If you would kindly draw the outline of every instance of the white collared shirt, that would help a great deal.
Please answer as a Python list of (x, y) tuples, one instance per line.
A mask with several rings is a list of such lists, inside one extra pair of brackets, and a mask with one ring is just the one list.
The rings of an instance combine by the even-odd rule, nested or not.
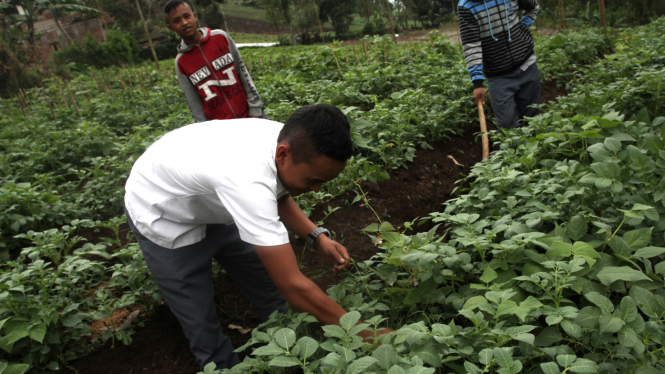
[(126, 184), (125, 203), (128, 213), (139, 232), (158, 245), (173, 249), (196, 243), (205, 237), (206, 224), (227, 224), (236, 222), (242, 240), (253, 245), (272, 246), (288, 243), (288, 232), (278, 217), (277, 200), (287, 193), (278, 178), (275, 162), (275, 154), (278, 135), (284, 124), (269, 120), (248, 118), (246, 119), (218, 120), (192, 124), (168, 133), (148, 148), (135, 163)]

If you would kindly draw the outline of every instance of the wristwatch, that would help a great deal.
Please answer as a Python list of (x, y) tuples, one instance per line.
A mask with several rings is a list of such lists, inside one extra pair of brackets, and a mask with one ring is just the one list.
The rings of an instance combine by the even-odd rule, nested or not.
[(308, 235), (307, 240), (307, 244), (311, 247), (316, 250), (317, 249), (316, 245), (316, 241), (317, 237), (321, 234), (324, 234), (330, 238), (332, 236), (331, 235), (330, 231), (325, 228), (321, 227), (318, 227)]

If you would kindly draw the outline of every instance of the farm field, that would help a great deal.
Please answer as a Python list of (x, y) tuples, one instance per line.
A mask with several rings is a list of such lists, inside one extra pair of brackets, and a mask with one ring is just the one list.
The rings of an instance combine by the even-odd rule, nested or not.
[[(476, 109), (471, 99), (472, 87), (458, 46), (434, 32), (426, 42), (393, 45), (378, 37), (352, 47), (326, 46), (242, 50), (271, 119), (283, 121), (301, 105), (326, 101), (343, 109), (351, 121), (357, 154), (342, 175), (322, 190), (297, 199), (315, 221), (322, 221), (356, 257), (353, 270), (334, 279), (300, 238), (291, 240), (303, 271), (349, 311), (338, 326), (323, 326), (295, 311), (262, 324), (224, 274), (217, 275), (216, 292), (220, 321), (245, 360), (231, 372), (402, 373), (665, 373), (665, 180), (663, 87), (665, 83), (665, 18), (646, 26), (627, 30), (587, 30), (539, 39), (536, 44), (546, 104), (542, 113), (521, 130), (491, 133), (492, 155), (481, 164)], [(0, 373), (128, 373), (193, 373), (197, 369), (177, 323), (162, 301), (122, 216), (123, 187), (133, 161), (158, 137), (191, 121), (186, 105), (168, 64), (159, 72), (148, 64), (124, 69), (90, 70), (65, 83), (61, 78), (2, 103), (0, 125), (0, 196), (3, 263), (0, 267)], [(392, 326), (397, 332), (383, 337), (380, 345), (359, 343), (353, 328), (360, 318), (374, 327)], [(254, 329), (244, 334), (237, 327)]]

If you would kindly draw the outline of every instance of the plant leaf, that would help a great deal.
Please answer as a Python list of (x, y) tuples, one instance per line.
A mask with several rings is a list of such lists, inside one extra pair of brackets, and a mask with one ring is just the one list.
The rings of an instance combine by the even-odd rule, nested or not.
[(595, 264), (596, 260), (600, 258), (600, 254), (588, 244), (584, 242), (575, 242), (573, 245), (573, 250), (574, 258), (584, 258), (589, 265), (589, 266), (593, 266)]
[(552, 362), (547, 362), (549, 363), (541, 363), (540, 366), (542, 370), (545, 374), (560, 374), (561, 372), (558, 365), (556, 363)]
[(582, 335), (583, 331), (581, 326), (566, 319), (564, 319), (560, 324), (566, 333), (572, 337), (576, 339), (579, 339)]
[(386, 369), (394, 364), (397, 357), (397, 353), (393, 345), (383, 344), (376, 349), (371, 355), (376, 359), (378, 364), (382, 369)]
[(278, 345), (273, 342), (272, 342), (267, 345), (260, 347), (256, 349), (251, 353), (254, 355), (260, 356), (269, 355), (276, 355), (284, 353), (284, 350), (278, 346)]
[(618, 338), (620, 343), (622, 347), (628, 348), (632, 348), (637, 343), (639, 339), (637, 335), (633, 329), (625, 325), (618, 333)]
[(601, 333), (615, 333), (621, 330), (621, 328), (626, 324), (623, 320), (616, 316), (603, 313), (599, 319), (599, 327)]
[(541, 331), (538, 335), (535, 340), (535, 345), (541, 347), (546, 347), (550, 346), (555, 343), (559, 342), (563, 338), (560, 332), (554, 327), (547, 327)]
[(494, 356), (492, 348), (486, 348), (480, 351), (478, 355), (478, 359), (481, 364), (488, 365), (492, 360)]
[(298, 340), (296, 344), (301, 348), (299, 354), (301, 358), (305, 359), (311, 357), (315, 353), (319, 346), (318, 342), (314, 339), (309, 337), (303, 337)]
[(569, 370), (574, 373), (588, 373), (592, 374), (594, 373), (598, 373), (598, 365), (594, 362), (590, 360), (582, 358), (578, 358), (571, 366)]
[(573, 248), (571, 244), (565, 243), (561, 241), (556, 241), (550, 245), (550, 249), (546, 252), (546, 256), (553, 259), (560, 258), (566, 258), (570, 256), (572, 252)]
[(661, 254), (665, 253), (665, 248), (661, 247), (645, 247), (637, 250), (633, 255), (634, 257), (641, 258), (650, 258), (661, 255)]
[(393, 365), (387, 372), (387, 374), (406, 374), (406, 372), (398, 365)]
[(365, 372), (367, 368), (368, 368), (373, 364), (378, 361), (378, 360), (373, 357), (365, 356), (367, 357), (362, 357), (357, 360), (353, 361), (348, 367), (346, 374), (359, 374)]
[(655, 297), (652, 293), (645, 289), (637, 286), (633, 286), (630, 291), (630, 295), (632, 299), (636, 302), (641, 311), (646, 315), (652, 318), (659, 319), (661, 314), (663, 313), (663, 309), (657, 304)]
[(278, 356), (274, 358), (268, 363), (269, 366), (286, 367), (290, 367), (294, 366), (299, 365), (299, 362), (297, 358), (292, 356)]
[(646, 280), (653, 281), (642, 272), (625, 266), (621, 267), (613, 267), (609, 266), (602, 269), (597, 275), (598, 279), (600, 280), (603, 285), (608, 286), (617, 280), (621, 280), (629, 282), (633, 282)]
[(296, 335), (294, 331), (288, 328), (282, 328), (275, 333), (275, 340), (280, 347), (287, 349), (294, 345), (296, 340)]
[(353, 328), (360, 319), (360, 313), (357, 311), (354, 311), (347, 313), (343, 316), (340, 319), (340, 325), (344, 330), (348, 332), (349, 331)]
[(630, 247), (632, 251), (645, 247), (649, 243), (651, 239), (651, 234), (654, 228), (641, 228), (643, 229), (634, 230), (626, 232), (623, 236), (623, 238)]
[(483, 303), (487, 303), (487, 299), (485, 297), (481, 296), (475, 296), (470, 298), (465, 302), (463, 308), (462, 306), (462, 310), (473, 310), (478, 307), (479, 304)]
[(42, 343), (47, 331), (47, 326), (43, 323), (41, 323), (31, 328), (29, 332), (29, 335), (31, 339), (39, 342)]
[(570, 367), (577, 358), (575, 355), (558, 355), (556, 358), (557, 363), (561, 366), (565, 368), (566, 368)]
[(510, 348), (494, 348), (493, 351), (494, 357), (496, 361), (501, 368), (506, 368), (510, 369), (513, 361), (512, 356), (512, 352)]
[(588, 229), (586, 222), (582, 216), (576, 215), (571, 220), (566, 226), (566, 230), (570, 238), (575, 241), (580, 239), (587, 233)]
[(614, 312), (614, 306), (610, 300), (606, 297), (597, 292), (591, 292), (584, 294), (585, 298), (597, 306), (605, 313), (610, 314)]

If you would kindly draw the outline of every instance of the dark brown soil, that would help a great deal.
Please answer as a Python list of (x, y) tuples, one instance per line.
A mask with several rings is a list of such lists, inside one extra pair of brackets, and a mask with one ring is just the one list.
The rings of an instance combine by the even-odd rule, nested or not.
[[(377, 184), (365, 182), (360, 184), (367, 195), (369, 204), (358, 202), (349, 206), (354, 197), (355, 192), (333, 200), (322, 206), (343, 207), (326, 218), (323, 225), (335, 233), (337, 240), (344, 244), (352, 257), (357, 260), (365, 260), (375, 254), (377, 249), (362, 229), (378, 220), (370, 205), (383, 221), (387, 221), (397, 228), (402, 228), (404, 223), (442, 209), (441, 204), (447, 200), (456, 186), (455, 182), (465, 175), (475, 163), (480, 161), (482, 156), (481, 144), (473, 137), (479, 126), (469, 126), (464, 137), (454, 138), (444, 144), (440, 143), (431, 144), (434, 149), (417, 151), (415, 161), (406, 169), (392, 170), (389, 180)], [(196, 373), (198, 369), (179, 324), (165, 304), (157, 307), (141, 329), (132, 336), (133, 342), (128, 347), (119, 343), (112, 347), (110, 342), (92, 354), (72, 363), (65, 373), (92, 374), (189, 374)], [(253, 309), (226, 275), (222, 274), (217, 277), (215, 286), (218, 315), (224, 331), (238, 348), (249, 339), (251, 333), (244, 334), (228, 325), (253, 328), (261, 323)], [(322, 261), (318, 254), (306, 247), (302, 239), (293, 239), (292, 244), (301, 265), (302, 272), (324, 289), (335, 283), (328, 264)], [(321, 212), (312, 215), (313, 222), (323, 218)], [(419, 229), (432, 227), (426, 224)]]
[(542, 103), (548, 103), (557, 99), (558, 97), (567, 95), (567, 91), (566, 91), (565, 87), (558, 87), (557, 82), (553, 80), (546, 84), (543, 84), (541, 92), (542, 92)]

